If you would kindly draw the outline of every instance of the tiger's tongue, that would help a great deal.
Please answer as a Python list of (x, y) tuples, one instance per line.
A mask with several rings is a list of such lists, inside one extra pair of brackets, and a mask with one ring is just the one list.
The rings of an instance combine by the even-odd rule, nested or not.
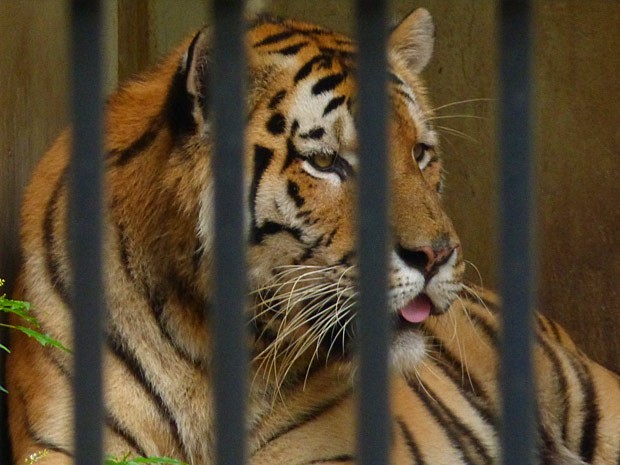
[(400, 316), (405, 320), (411, 323), (420, 323), (429, 317), (431, 311), (432, 305), (430, 298), (425, 294), (420, 294), (415, 298), (399, 310)]

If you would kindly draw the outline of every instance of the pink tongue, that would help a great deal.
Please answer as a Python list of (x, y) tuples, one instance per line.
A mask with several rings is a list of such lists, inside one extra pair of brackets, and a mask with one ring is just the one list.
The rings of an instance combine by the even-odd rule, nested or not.
[(400, 315), (407, 321), (411, 323), (419, 323), (427, 319), (430, 314), (432, 305), (430, 298), (425, 294), (421, 294), (401, 308), (399, 311)]

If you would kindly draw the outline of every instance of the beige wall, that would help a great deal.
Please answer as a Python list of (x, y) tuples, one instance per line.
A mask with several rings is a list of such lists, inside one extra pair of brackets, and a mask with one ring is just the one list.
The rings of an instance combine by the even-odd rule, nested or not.
[(538, 4), (537, 36), (540, 52), (537, 56), (537, 133), (539, 177), (539, 223), (540, 227), (541, 305), (551, 315), (568, 325), (578, 342), (604, 362), (620, 371), (620, 200), (620, 29), (620, 2), (598, 0), (583, 2), (576, 0), (547, 2), (540, 0)]
[[(620, 172), (620, 132), (618, 102), (620, 98), (620, 27), (620, 3), (611, 1), (539, 0), (536, 4), (537, 71), (536, 128), (539, 175), (539, 201), (540, 293), (542, 309), (562, 321), (590, 352), (606, 364), (620, 370), (620, 339), (616, 332), (620, 324), (620, 291), (614, 282), (620, 274), (620, 210), (620, 188), (615, 178)], [(430, 0), (423, 3), (435, 17), (437, 28), (436, 54), (425, 74), (436, 107), (465, 100), (477, 100), (439, 109), (443, 153), (447, 170), (446, 205), (461, 235), (467, 259), (476, 265), (486, 285), (495, 286), (497, 232), (495, 217), (497, 184), (495, 154), (495, 102), (497, 83), (494, 58), (496, 53), (495, 0)], [(67, 120), (65, 99), (67, 73), (65, 0), (13, 0), (0, 3), (0, 172), (0, 275), (13, 279), (17, 259), (16, 230), (17, 207), (24, 183), (35, 160)], [(203, 22), (204, 8), (200, 0), (116, 0), (106, 3), (109, 13), (107, 46), (110, 85), (150, 63)], [(353, 0), (309, 1), (262, 0), (278, 13), (310, 19), (340, 30), (352, 31)], [(411, 1), (392, 1), (395, 18), (412, 9)], [(471, 266), (470, 277), (477, 282), (477, 274)], [(114, 2), (118, 2), (119, 14), (115, 13)]]
[(0, 274), (9, 281), (7, 287), (13, 280), (18, 258), (17, 232), (18, 212), (22, 189), (34, 164), (51, 140), (67, 122), (66, 92), (68, 75), (67, 37), (68, 23), (64, 1), (48, 0), (33, 2), (29, 0), (0, 1), (0, 94)]

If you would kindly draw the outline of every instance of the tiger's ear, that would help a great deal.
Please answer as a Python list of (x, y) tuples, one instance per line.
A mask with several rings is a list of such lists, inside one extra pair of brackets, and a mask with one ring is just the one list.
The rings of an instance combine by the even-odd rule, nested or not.
[(419, 73), (423, 70), (430, 60), (433, 51), (435, 31), (434, 23), (430, 14), (426, 9), (420, 8), (414, 11), (404, 18), (393, 30), (390, 36), (389, 43), (389, 52), (392, 58), (404, 62), (411, 71), (415, 73)]
[(210, 50), (210, 33), (209, 28), (204, 28), (198, 32), (192, 41), (184, 57), (183, 64), (186, 70), (187, 76), (187, 89), (190, 94), (199, 100), (200, 105), (207, 102), (207, 72)]
[(179, 135), (196, 132), (203, 133), (208, 131), (208, 121), (205, 117), (208, 111), (208, 92), (207, 75), (210, 47), (209, 28), (205, 28), (196, 34), (183, 55), (173, 79), (168, 98), (167, 106), (168, 118), (174, 134)]

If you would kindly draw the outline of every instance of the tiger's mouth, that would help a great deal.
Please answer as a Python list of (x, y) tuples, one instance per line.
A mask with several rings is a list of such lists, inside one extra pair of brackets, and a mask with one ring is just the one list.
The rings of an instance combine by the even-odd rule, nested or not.
[(400, 322), (404, 324), (411, 323), (415, 324), (424, 322), (431, 314), (434, 310), (434, 304), (428, 295), (424, 293), (421, 293), (398, 310), (398, 318)]
[[(446, 312), (447, 309), (440, 309), (424, 291), (412, 299), (406, 304), (394, 313), (392, 319), (392, 325), (393, 337), (397, 337), (399, 333), (406, 331), (415, 331), (419, 330), (422, 324), (431, 316), (440, 315)], [(353, 314), (353, 324), (343, 327), (337, 320), (335, 325), (330, 328), (322, 343), (324, 347), (329, 347), (330, 354), (334, 355), (338, 354), (341, 357), (349, 357), (354, 353), (356, 345), (355, 340), (356, 331), (355, 317)], [(339, 346), (340, 350), (333, 350), (336, 344)]]
[(438, 307), (426, 293), (422, 292), (402, 307), (398, 309), (394, 317), (394, 328), (396, 331), (417, 328), (431, 316), (440, 315), (446, 312), (446, 308), (442, 309)]

